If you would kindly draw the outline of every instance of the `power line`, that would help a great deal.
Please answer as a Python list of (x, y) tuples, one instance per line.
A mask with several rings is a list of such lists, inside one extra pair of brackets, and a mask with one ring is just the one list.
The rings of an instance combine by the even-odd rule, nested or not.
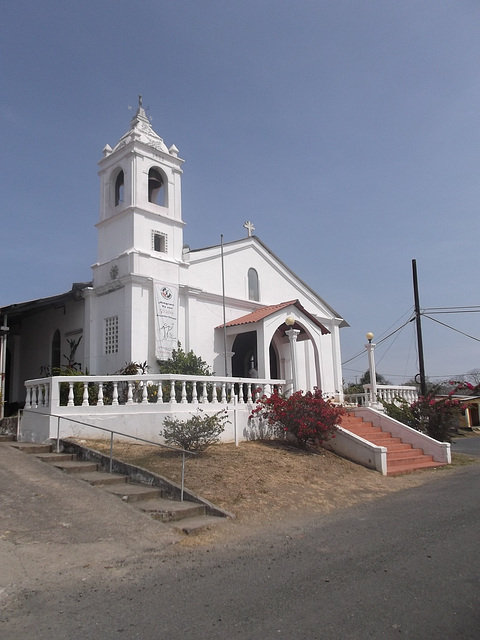
[[(396, 333), (404, 328), (407, 324), (411, 322), (415, 318), (410, 318), (406, 322), (389, 334), (380, 340), (376, 343), (377, 346), (381, 344)], [(350, 358), (349, 359), (342, 362), (342, 366), (354, 360), (359, 357), (365, 353), (365, 349), (363, 349), (355, 355)]]
[(480, 339), (470, 335), (451, 326), (438, 320), (427, 315), (423, 316), (433, 321), (452, 330), (461, 334), (476, 341), (480, 342)]
[[(456, 310), (462, 310), (458, 312), (469, 312), (468, 310), (476, 310), (478, 311), (473, 311), (471, 312), (476, 312), (480, 311), (480, 305), (471, 305), (467, 306), (459, 306), (443, 307), (439, 307), (425, 308), (424, 311), (428, 311), (429, 312), (433, 311)], [(467, 310), (467, 311), (463, 311), (463, 310)]]

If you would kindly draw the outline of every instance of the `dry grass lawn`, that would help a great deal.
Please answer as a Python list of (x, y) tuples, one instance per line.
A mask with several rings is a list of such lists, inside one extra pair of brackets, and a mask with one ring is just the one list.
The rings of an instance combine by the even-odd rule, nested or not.
[[(452, 467), (471, 462), (470, 457), (454, 454), (454, 466), (416, 472), (412, 474), (396, 477), (384, 477), (377, 472), (365, 468), (323, 449), (306, 452), (281, 442), (271, 441), (251, 442), (243, 442), (237, 447), (233, 444), (217, 444), (210, 447), (204, 453), (187, 457), (185, 477), (185, 486), (197, 494), (234, 514), (238, 524), (266, 526), (280, 517), (290, 519), (299, 515), (325, 513), (383, 496), (392, 492), (419, 485), (450, 472)], [(114, 457), (157, 473), (179, 484), (181, 479), (181, 456), (177, 453), (147, 445), (118, 442), (114, 444)], [(109, 442), (97, 440), (80, 440), (82, 444), (100, 451), (109, 451)]]

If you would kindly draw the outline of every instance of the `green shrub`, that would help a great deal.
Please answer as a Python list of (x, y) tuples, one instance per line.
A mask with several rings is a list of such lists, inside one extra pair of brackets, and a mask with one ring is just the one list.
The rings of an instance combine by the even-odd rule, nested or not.
[(189, 451), (202, 451), (212, 444), (218, 442), (219, 438), (225, 427), (225, 423), (228, 422), (227, 414), (227, 410), (222, 410), (212, 415), (205, 414), (202, 409), (198, 409), (197, 413), (192, 415), (191, 419), (183, 420), (169, 417), (165, 418), (163, 424), (164, 428), (160, 435), (164, 437), (166, 444), (170, 444), (178, 446)]

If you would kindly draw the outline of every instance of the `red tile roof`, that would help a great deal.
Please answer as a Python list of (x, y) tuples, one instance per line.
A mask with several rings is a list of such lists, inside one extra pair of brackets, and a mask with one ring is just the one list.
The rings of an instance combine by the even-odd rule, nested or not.
[[(305, 309), (297, 299), (285, 302), (268, 306), (257, 309), (250, 313), (226, 323), (225, 327), (230, 327), (254, 323), (260, 321), (276, 312), (289, 306), (295, 306), (301, 313), (307, 317), (317, 326), (321, 329), (322, 336), (331, 333), (322, 323)], [(218, 328), (223, 327), (223, 324), (217, 327)]]

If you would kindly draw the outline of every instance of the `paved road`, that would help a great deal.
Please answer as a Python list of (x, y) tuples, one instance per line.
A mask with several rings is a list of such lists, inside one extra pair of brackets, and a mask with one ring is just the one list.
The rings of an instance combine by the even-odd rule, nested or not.
[(64, 640), (163, 639), (174, 640), (249, 639), (328, 640), (409, 638), (413, 640), (447, 639), (477, 640), (480, 627), (480, 515), (479, 504), (480, 464), (439, 473), (438, 480), (321, 518), (279, 524), (276, 530), (258, 531), (239, 541), (202, 548), (181, 548), (174, 546), (146, 550), (136, 558), (79, 567), (74, 571), (41, 577), (5, 598), (0, 620), (1, 640)]
[(476, 457), (480, 457), (480, 436), (473, 436), (471, 437), (467, 437), (454, 439), (452, 443), (452, 452), (467, 454)]

